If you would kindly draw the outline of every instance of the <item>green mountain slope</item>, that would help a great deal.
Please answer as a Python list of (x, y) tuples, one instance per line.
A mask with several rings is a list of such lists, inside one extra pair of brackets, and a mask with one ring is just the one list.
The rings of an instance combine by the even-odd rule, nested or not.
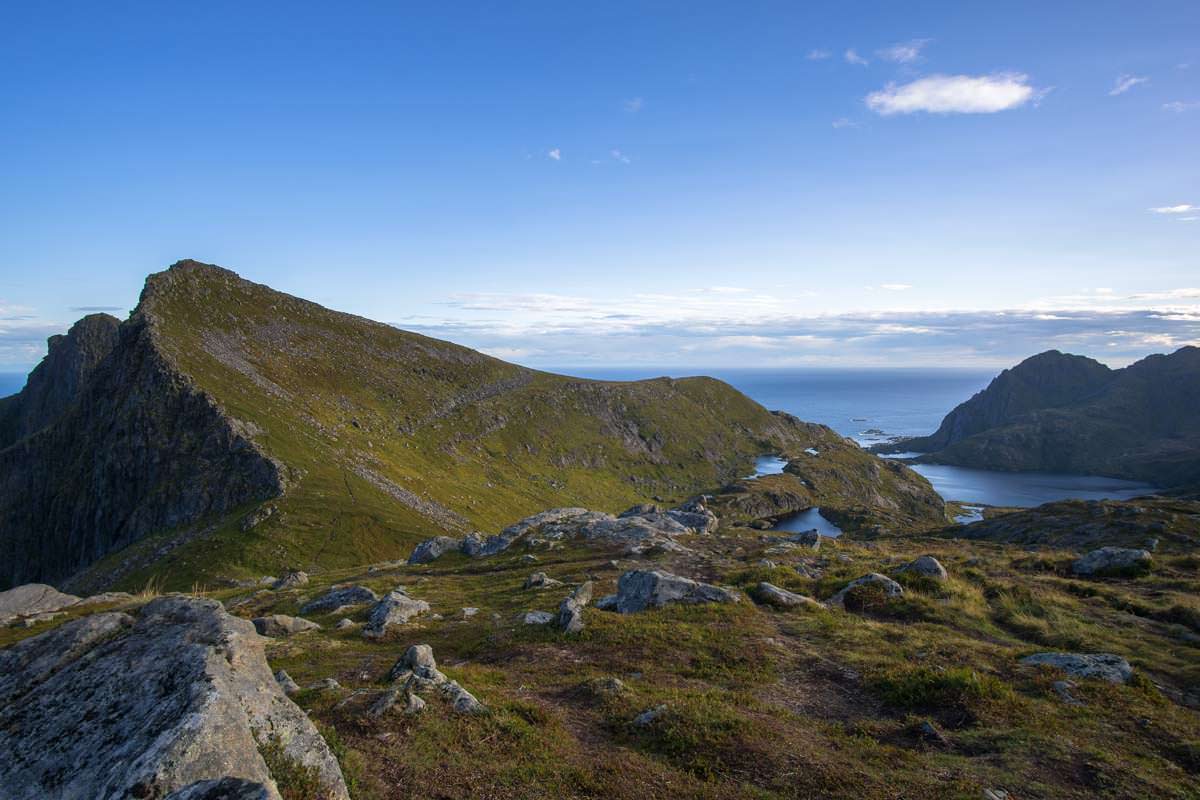
[[(250, 282), (220, 268), (187, 260), (149, 278), (138, 306), (77, 403), (55, 424), (0, 451), (0, 544), (12, 565), (0, 581), (58, 580), (100, 559), (74, 586), (132, 585), (155, 573), (177, 583), (275, 571), (288, 567), (318, 570), (402, 557), (415, 542), (431, 534), (496, 530), (527, 514), (563, 504), (615, 510), (650, 497), (677, 500), (745, 474), (757, 453), (800, 451), (813, 437), (808, 427), (785, 415), (773, 414), (730, 387), (709, 377), (613, 383), (575, 379), (522, 368), (459, 346), (324, 308)], [(931, 501), (930, 524), (940, 513), (940, 502)], [(864, 453), (859, 469), (877, 461)]]

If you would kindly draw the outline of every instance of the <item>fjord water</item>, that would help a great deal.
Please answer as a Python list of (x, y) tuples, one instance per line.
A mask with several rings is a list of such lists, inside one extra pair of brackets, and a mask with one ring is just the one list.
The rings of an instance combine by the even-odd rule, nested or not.
[[(900, 436), (932, 434), (950, 410), (987, 386), (996, 370), (934, 369), (835, 369), (829, 368), (670, 370), (647, 368), (608, 369), (570, 368), (556, 371), (602, 380), (633, 380), (669, 375), (673, 377), (702, 373), (725, 381), (768, 408), (788, 412), (806, 421), (819, 422), (865, 446)], [(998, 472), (941, 465), (913, 465), (945, 499), (999, 506), (1031, 506), (1062, 499), (1123, 499), (1146, 493), (1154, 488), (1147, 484), (1094, 476)], [(805, 530), (819, 526), (810, 519), (789, 521), (790, 530)]]

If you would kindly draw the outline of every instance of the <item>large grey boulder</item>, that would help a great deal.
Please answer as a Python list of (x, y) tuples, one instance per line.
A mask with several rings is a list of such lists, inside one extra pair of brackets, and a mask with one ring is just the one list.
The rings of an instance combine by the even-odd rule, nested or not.
[(135, 621), (126, 614), (106, 613), (77, 620), (0, 652), (0, 796), (10, 800), (124, 800), (128, 798), (159, 798), (187, 789), (175, 798), (215, 798), (223, 795), (201, 793), (198, 782), (236, 779), (265, 786), (267, 799), (279, 800), (270, 771), (259, 746), (277, 747), (282, 757), (316, 770), (330, 799), (349, 799), (339, 764), (307, 716), (284, 695), (266, 662), (261, 639), (249, 621), (228, 615), (216, 601), (169, 595), (149, 602)]
[(817, 609), (825, 608), (823, 604), (812, 598), (794, 593), (776, 586), (768, 582), (760, 582), (756, 589), (757, 599), (764, 604), (785, 609), (800, 607), (807, 607)]
[(1149, 570), (1153, 561), (1151, 553), (1146, 550), (1115, 547), (1104, 547), (1089, 552), (1072, 563), (1072, 572), (1077, 575), (1086, 576), (1112, 576), (1138, 574)]
[(844, 607), (847, 599), (859, 593), (880, 592), (887, 599), (899, 597), (904, 594), (903, 588), (893, 579), (878, 573), (869, 573), (849, 583), (827, 601), (827, 606)]
[(355, 585), (332, 588), (324, 594), (308, 602), (300, 608), (300, 614), (336, 613), (345, 608), (364, 604), (377, 602), (379, 598), (375, 592), (365, 587)]
[(253, 619), (252, 622), (256, 630), (260, 635), (275, 638), (285, 638), (308, 631), (320, 629), (321, 625), (305, 619), (281, 614), (275, 614)]
[(432, 562), (445, 553), (457, 550), (461, 547), (463, 540), (447, 536), (437, 536), (420, 542), (414, 549), (408, 560), (408, 564), (423, 564)]
[(307, 573), (297, 570), (291, 570), (278, 579), (272, 584), (272, 588), (277, 591), (287, 590), (305, 585), (310, 581)]
[(430, 610), (430, 606), (426, 601), (413, 599), (400, 591), (391, 591), (372, 607), (363, 630), (363, 637), (376, 639), (384, 637), (393, 627), (405, 624), (412, 618)]
[(691, 579), (656, 570), (634, 570), (624, 573), (619, 579), (616, 600), (611, 608), (620, 613), (634, 613), (650, 608), (662, 607), (671, 603), (737, 602), (741, 598), (735, 591), (695, 581)]
[(32, 617), (55, 612), (76, 604), (80, 602), (80, 597), (60, 592), (51, 586), (43, 584), (26, 584), (0, 593), (0, 625), (5, 625), (20, 617)]
[(1132, 676), (1132, 668), (1126, 659), (1113, 654), (1103, 653), (1088, 654), (1068, 653), (1047, 653), (1037, 653), (1020, 660), (1023, 665), (1037, 666), (1042, 665), (1061, 670), (1070, 676), (1082, 678), (1096, 678), (1119, 684), (1127, 683)]
[(931, 555), (923, 555), (900, 568), (898, 572), (918, 575), (940, 581), (948, 580), (948, 573), (940, 562)]

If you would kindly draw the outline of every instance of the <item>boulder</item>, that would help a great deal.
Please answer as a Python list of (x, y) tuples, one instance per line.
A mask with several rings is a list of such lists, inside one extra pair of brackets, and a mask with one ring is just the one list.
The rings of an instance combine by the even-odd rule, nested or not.
[(524, 624), (529, 625), (544, 625), (549, 623), (555, 619), (555, 615), (545, 611), (529, 611), (524, 614), (522, 619)]
[(439, 671), (431, 646), (426, 644), (411, 645), (393, 666), (389, 674), (389, 680), (395, 681), (403, 677), (408, 673), (414, 674), (420, 678), (438, 683), (444, 682), (446, 678), (444, 674)]
[(633, 506), (618, 515), (621, 518), (642, 516), (660, 513), (662, 509), (657, 504), (651, 503), (641, 503)]
[(299, 692), (301, 688), (291, 677), (285, 670), (279, 670), (274, 674), (274, 678), (286, 695), (291, 695)]
[(773, 606), (777, 608), (794, 608), (803, 606), (817, 609), (824, 608), (823, 604), (812, 598), (787, 591), (768, 582), (762, 582), (757, 585), (756, 594), (757, 599), (764, 604)]
[(639, 727), (648, 727), (659, 719), (666, 715), (668, 710), (668, 706), (664, 704), (643, 712), (635, 717), (632, 724)]
[(890, 599), (902, 596), (904, 591), (900, 584), (888, 577), (878, 573), (870, 573), (852, 581), (835, 594), (825, 605), (829, 606), (844, 607), (848, 597), (852, 597), (856, 594), (870, 592), (881, 592), (884, 598)]
[(736, 602), (741, 598), (735, 591), (695, 581), (691, 579), (656, 570), (633, 570), (622, 574), (618, 581), (617, 597), (613, 608), (620, 613), (634, 613), (653, 607), (660, 607), (673, 603)]
[(948, 573), (940, 562), (931, 555), (923, 555), (897, 570), (902, 573), (910, 573), (940, 581), (948, 580)]
[(1153, 559), (1151, 554), (1148, 550), (1114, 547), (1103, 547), (1089, 552), (1072, 563), (1072, 572), (1077, 575), (1086, 576), (1109, 576), (1136, 575), (1150, 570)]
[(562, 585), (562, 582), (548, 577), (544, 572), (537, 572), (531, 574), (525, 581), (522, 587), (526, 590), (548, 588)]
[(684, 527), (690, 532), (701, 534), (708, 534), (713, 532), (718, 528), (719, 520), (713, 513), (701, 505), (692, 510), (674, 509), (665, 512), (667, 516)]
[(785, 541), (815, 550), (820, 550), (822, 536), (814, 529), (812, 530), (799, 532), (787, 537)]
[(579, 633), (584, 627), (582, 611), (584, 607), (591, 601), (593, 586), (591, 581), (587, 581), (579, 586), (566, 598), (561, 602), (556, 623), (560, 629), (567, 633)]
[(1132, 676), (1132, 668), (1126, 659), (1113, 654), (1103, 653), (1088, 654), (1068, 653), (1047, 653), (1032, 654), (1020, 660), (1022, 664), (1035, 666), (1042, 665), (1058, 669), (1073, 677), (1084, 678), (1096, 678), (1119, 684), (1127, 683)]
[(447, 698), (456, 712), (466, 714), (481, 714), (486, 712), (485, 706), (477, 700), (474, 696), (455, 681), (447, 681), (441, 684), (441, 691)]
[(377, 639), (385, 637), (391, 628), (406, 623), (413, 617), (430, 610), (430, 606), (427, 602), (411, 598), (399, 591), (391, 591), (372, 607), (363, 630), (363, 637)]
[(437, 536), (420, 542), (414, 549), (408, 560), (408, 564), (425, 564), (435, 560), (447, 552), (457, 550), (462, 546), (463, 540), (445, 536)]
[(275, 638), (284, 638), (311, 630), (320, 629), (320, 625), (305, 619), (281, 614), (276, 614), (257, 618), (252, 621), (256, 630), (260, 635)]
[(379, 598), (375, 592), (365, 587), (353, 585), (332, 588), (324, 594), (305, 603), (300, 609), (300, 614), (313, 614), (336, 613), (345, 608), (377, 602)]
[(35, 616), (55, 612), (81, 602), (79, 597), (60, 592), (51, 586), (43, 584), (26, 584), (0, 593), (0, 625), (5, 625), (20, 617)]
[(288, 572), (272, 584), (272, 588), (277, 591), (290, 589), (305, 585), (309, 582), (309, 576), (303, 571), (294, 570)]
[(210, 785), (197, 787), (196, 783), (234, 779), (270, 787), (266, 796), (276, 800), (273, 776), (259, 748), (272, 745), (282, 758), (315, 771), (328, 798), (347, 800), (348, 794), (338, 763), (308, 717), (287, 698), (269, 669), (260, 638), (249, 621), (228, 615), (217, 601), (170, 595), (144, 605), (136, 621), (124, 614), (99, 614), (74, 621), (0, 652), (0, 784), (0, 795), (8, 800), (43, 798), (97, 798), (160, 797), (183, 791), (182, 798), (220, 797)]

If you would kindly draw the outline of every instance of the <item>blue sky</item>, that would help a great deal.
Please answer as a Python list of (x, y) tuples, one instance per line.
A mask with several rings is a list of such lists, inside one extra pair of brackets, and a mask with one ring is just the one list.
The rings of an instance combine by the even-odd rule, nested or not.
[(127, 314), (146, 274), (184, 257), (214, 262), (293, 294), (535, 365), (1005, 365), (1052, 346), (1116, 364), (1200, 339), (1200, 8), (1194, 3), (663, 3), (341, 4), (9, 3), (0, 14), (0, 369), (26, 369), (42, 356), (45, 339), (91, 308)]

